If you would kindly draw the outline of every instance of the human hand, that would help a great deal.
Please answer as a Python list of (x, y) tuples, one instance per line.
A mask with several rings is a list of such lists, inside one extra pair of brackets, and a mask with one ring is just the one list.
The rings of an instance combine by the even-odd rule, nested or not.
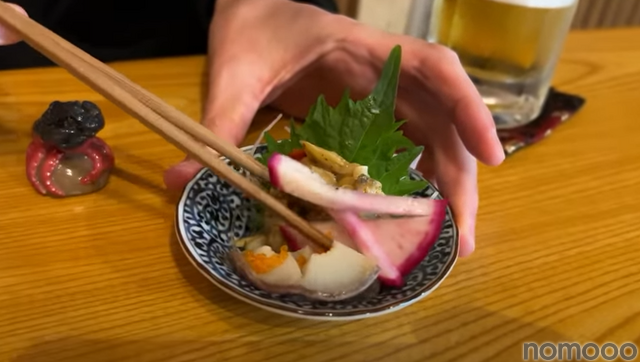
[[(20, 41), (20, 37), (7, 29), (0, 25), (0, 45), (8, 45), (16, 43)], [(17, 10), (25, 15), (27, 15), (24, 9), (17, 5), (13, 4), (7, 4), (11, 6), (12, 6)]]
[[(474, 249), (476, 212), (478, 208), (477, 171), (476, 159), (488, 165), (499, 165), (504, 158), (491, 115), (464, 71), (455, 53), (443, 47), (410, 37), (391, 34), (371, 28), (343, 16), (330, 14), (320, 9), (288, 0), (218, 0), (210, 34), (210, 75), (209, 92), (202, 122), (217, 135), (237, 145), (241, 143), (256, 112), (262, 106), (270, 104), (293, 116), (302, 118), (321, 93), (330, 104), (336, 104), (347, 87), (353, 97), (359, 99), (367, 95), (375, 84), (390, 50), (396, 45), (402, 45), (402, 60), (397, 103), (397, 117), (409, 120), (403, 130), (414, 142), (426, 146), (417, 169), (435, 184), (449, 201), (461, 232), (461, 256), (469, 255)], [(188, 158), (165, 172), (165, 182), (169, 189), (181, 189), (202, 166)]]

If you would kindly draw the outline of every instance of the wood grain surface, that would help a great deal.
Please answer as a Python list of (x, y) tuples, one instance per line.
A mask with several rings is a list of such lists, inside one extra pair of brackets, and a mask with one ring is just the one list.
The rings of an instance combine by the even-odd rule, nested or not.
[[(372, 319), (336, 323), (297, 320), (262, 311), (224, 294), (210, 283), (188, 261), (173, 237), (174, 196), (166, 194), (161, 180), (164, 169), (181, 159), (183, 154), (59, 68), (0, 72), (0, 345), (0, 361), (236, 361), (521, 361), (523, 341), (640, 343), (640, 44), (640, 28), (575, 32), (570, 35), (553, 84), (561, 90), (582, 95), (588, 100), (582, 111), (543, 142), (518, 153), (496, 168), (480, 167), (481, 206), (478, 223), (476, 253), (458, 263), (449, 278), (428, 298), (399, 312)], [(117, 168), (108, 186), (97, 194), (67, 199), (51, 199), (36, 194), (25, 179), (24, 157), (32, 123), (52, 100), (86, 99), (96, 102), (106, 114), (107, 126), (99, 135), (113, 147)], [(120, 63), (114, 67), (197, 120), (200, 114), (205, 61), (201, 57)], [(259, 116), (246, 143), (252, 143), (260, 128), (275, 115), (266, 111)]]
[(572, 28), (577, 29), (602, 28), (640, 26), (640, 0), (580, 0), (572, 24)]

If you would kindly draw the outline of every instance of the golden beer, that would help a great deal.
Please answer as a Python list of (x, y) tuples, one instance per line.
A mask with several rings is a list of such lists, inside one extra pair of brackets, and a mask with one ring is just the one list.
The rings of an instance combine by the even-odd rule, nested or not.
[(492, 111), (500, 128), (511, 128), (528, 122), (538, 115), (544, 102), (553, 72), (566, 35), (570, 27), (578, 0), (435, 0), (431, 19), (429, 40), (447, 46), (457, 53), (463, 66), (478, 88), (486, 103)]

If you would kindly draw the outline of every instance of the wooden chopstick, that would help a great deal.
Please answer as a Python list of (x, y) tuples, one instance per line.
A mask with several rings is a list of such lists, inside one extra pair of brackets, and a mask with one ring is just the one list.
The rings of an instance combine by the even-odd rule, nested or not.
[[(123, 75), (112, 68), (89, 55), (47, 29), (42, 27), (43, 32), (59, 45), (85, 61), (96, 69), (121, 82), (121, 86), (164, 118), (183, 130), (206, 145), (215, 150), (251, 173), (265, 180), (269, 179), (268, 171), (265, 166), (260, 163), (253, 157), (248, 155), (234, 145), (218, 137), (203, 126), (202, 124), (195, 122), (189, 117), (172, 106), (168, 104), (155, 95), (136, 84)], [(37, 47), (31, 44), (30, 45), (40, 51)], [(7, 3), (0, 2), (3, 6)], [(39, 24), (31, 20), (31, 23)]]
[(80, 55), (85, 61), (109, 76), (119, 81), (121, 86), (140, 101), (155, 111), (164, 118), (214, 150), (218, 151), (222, 155), (244, 168), (252, 174), (265, 180), (269, 180), (269, 176), (267, 168), (253, 157), (243, 152), (232, 144), (218, 137), (201, 124), (194, 121), (189, 117), (172, 106), (164, 102), (160, 98), (134, 83), (117, 71), (85, 53)]
[(111, 68), (97, 60), (31, 19), (19, 13), (4, 2), (0, 0), (0, 20), (6, 27), (20, 35), (24, 41), (135, 118), (178, 148), (211, 169), (222, 178), (271, 209), (297, 230), (317, 244), (327, 249), (331, 247), (332, 240), (292, 211), (261, 188), (238, 173), (221, 160), (214, 150), (258, 176), (268, 180), (268, 174), (265, 167), (233, 145), (217, 137), (211, 132), (159, 98), (144, 90)]

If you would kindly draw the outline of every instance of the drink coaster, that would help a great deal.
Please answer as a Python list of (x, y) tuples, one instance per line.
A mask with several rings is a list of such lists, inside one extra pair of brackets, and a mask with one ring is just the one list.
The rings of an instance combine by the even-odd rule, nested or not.
[(569, 119), (582, 108), (585, 102), (584, 98), (576, 95), (560, 92), (551, 87), (542, 112), (537, 118), (527, 124), (510, 129), (504, 129), (498, 130), (498, 135), (503, 147), (505, 154), (508, 156), (526, 147), (539, 142), (549, 136), (555, 128)]

